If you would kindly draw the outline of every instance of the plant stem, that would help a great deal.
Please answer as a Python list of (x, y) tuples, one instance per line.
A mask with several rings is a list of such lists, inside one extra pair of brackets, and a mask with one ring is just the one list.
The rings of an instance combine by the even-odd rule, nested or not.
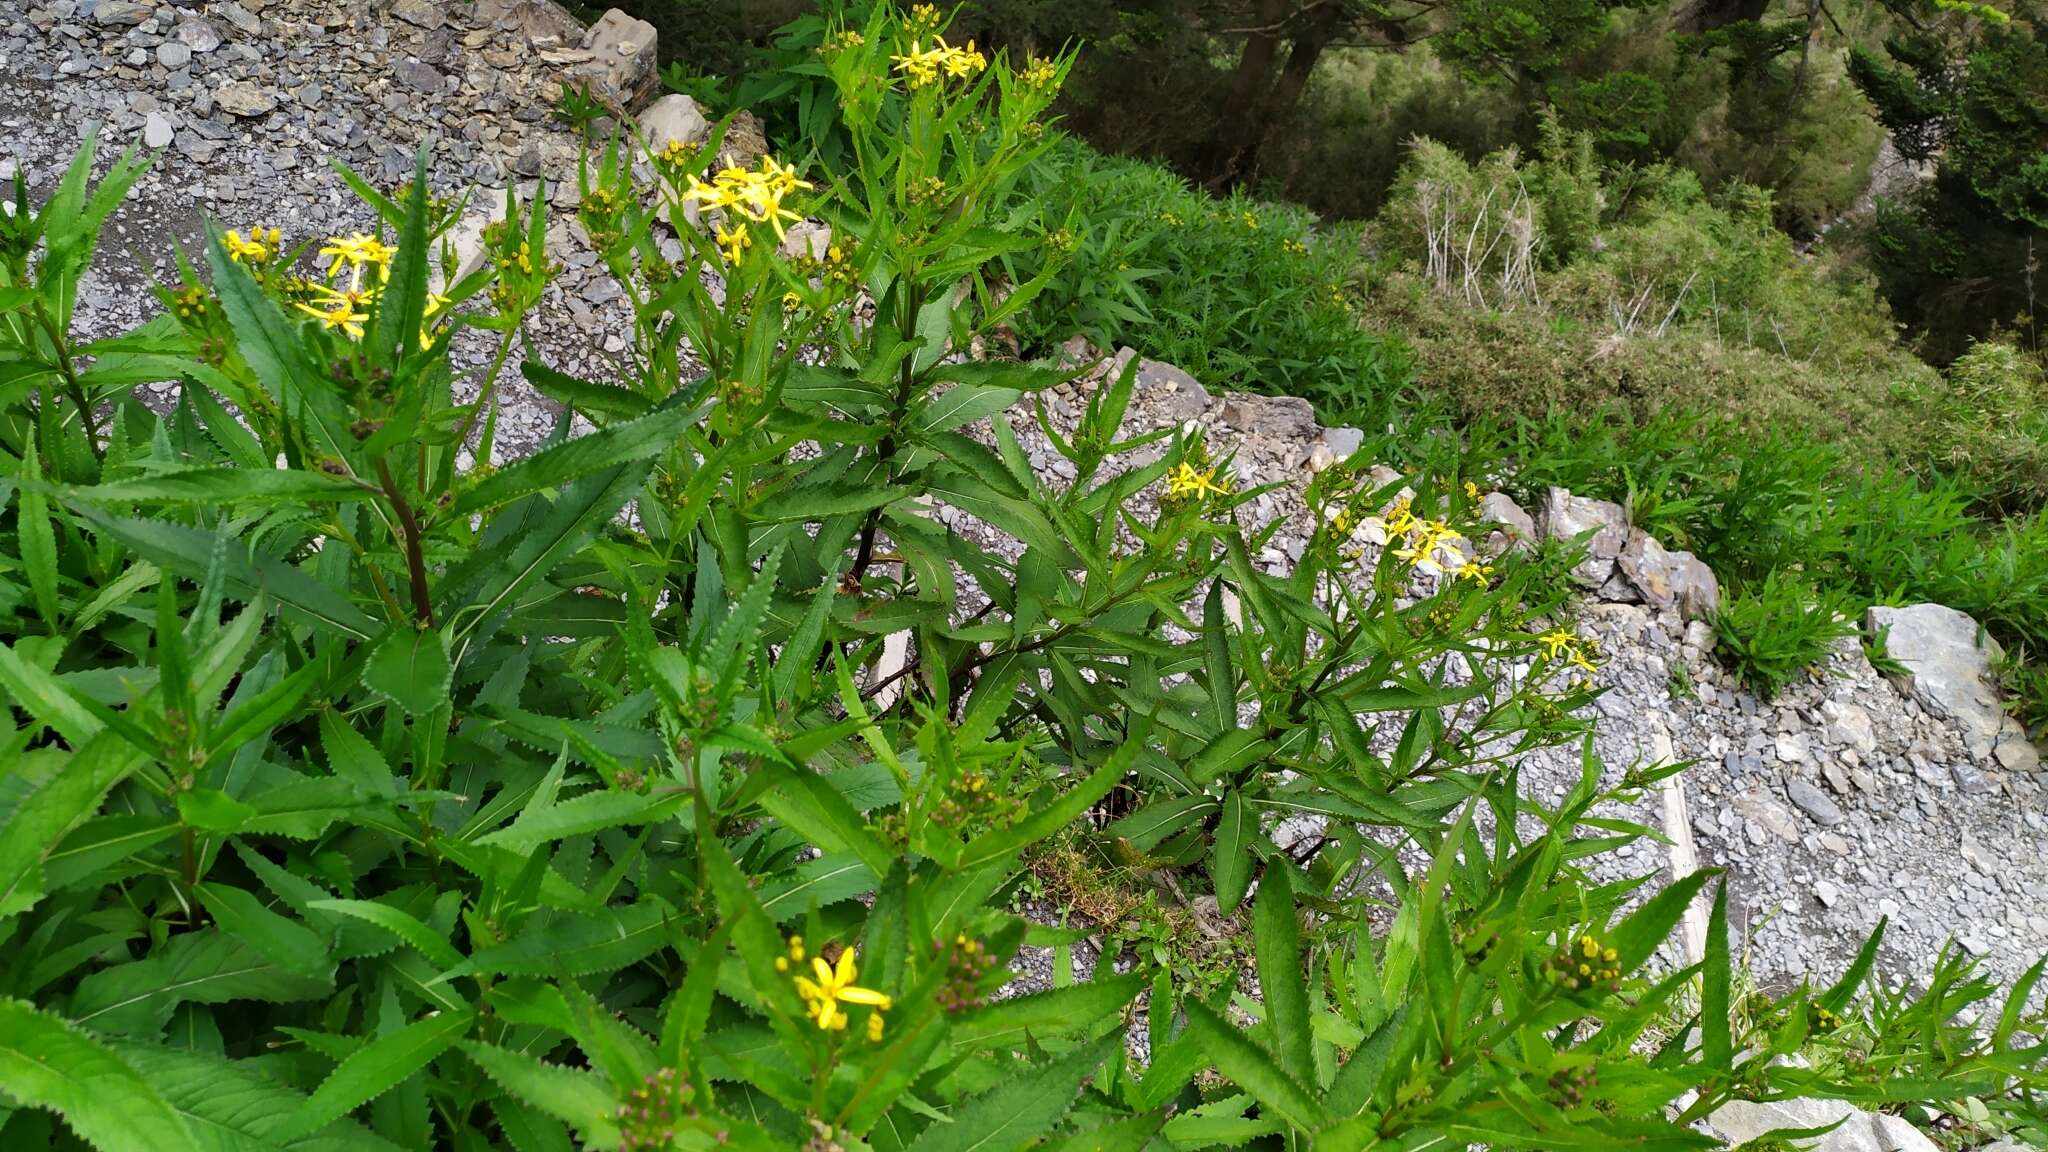
[(64, 337), (41, 301), (37, 301), (34, 312), (39, 324), (52, 344), (54, 364), (63, 378), (66, 389), (73, 403), (79, 410), (89, 449), (96, 459), (103, 460), (104, 454), (99, 439), (91, 404), (74, 366)]
[(421, 528), (414, 511), (397, 486), (386, 461), (380, 457), (377, 462), (377, 470), (384, 493), (401, 520), (415, 619), (420, 625), (431, 626), (433, 622), (431, 604), (428, 592)]

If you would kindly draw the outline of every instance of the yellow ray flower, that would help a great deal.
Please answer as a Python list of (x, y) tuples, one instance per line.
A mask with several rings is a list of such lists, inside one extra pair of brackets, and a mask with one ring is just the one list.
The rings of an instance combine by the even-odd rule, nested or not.
[(811, 957), (812, 977), (798, 975), (793, 978), (797, 990), (806, 1003), (807, 1013), (822, 1031), (845, 1030), (848, 1018), (841, 1004), (869, 1005), (879, 1012), (888, 1012), (892, 1006), (892, 999), (884, 993), (857, 986), (858, 972), (854, 947), (847, 947), (841, 952), (836, 964), (828, 964), (822, 956)]

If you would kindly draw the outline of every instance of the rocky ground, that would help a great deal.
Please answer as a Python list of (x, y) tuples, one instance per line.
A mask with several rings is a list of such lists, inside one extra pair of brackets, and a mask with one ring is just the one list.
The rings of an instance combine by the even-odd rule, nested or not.
[[(113, 148), (136, 144), (163, 152), (114, 221), (82, 294), (81, 335), (122, 332), (156, 311), (148, 284), (171, 277), (174, 246), (195, 247), (208, 217), (228, 226), (275, 225), (291, 242), (368, 227), (370, 216), (330, 167), (338, 159), (385, 185), (404, 179), (421, 140), (437, 139), (436, 180), (499, 199), (507, 182), (528, 193), (536, 177), (572, 181), (576, 138), (550, 115), (544, 96), (569, 77), (628, 93), (651, 82), (652, 39), (625, 25), (603, 28), (587, 47), (585, 31), (544, 0), (329, 2), (325, 0), (0, 0), (0, 176), (24, 171), (33, 190), (46, 191), (89, 130)], [(1615, 773), (1642, 759), (1690, 759), (1682, 790), (1700, 864), (1726, 866), (1735, 878), (1734, 922), (1757, 978), (1775, 985), (1839, 970), (1880, 916), (1892, 917), (1884, 967), (1901, 978), (1919, 975), (1950, 936), (2007, 980), (2048, 948), (2048, 783), (2033, 748), (1967, 697), (1984, 692), (1958, 622), (1927, 611), (1894, 625), (1891, 654), (1915, 664), (1909, 683), (1876, 673), (1857, 644), (1845, 642), (1822, 674), (1766, 702), (1733, 683), (1708, 656), (1709, 638), (1680, 608), (1587, 600), (1581, 623), (1602, 638), (1599, 750)], [(1298, 495), (1311, 470), (1357, 445), (1356, 433), (1318, 428), (1305, 403), (1210, 396), (1183, 373), (1148, 366), (1128, 427), (1199, 420), (1220, 454), (1235, 453), (1240, 483), (1285, 482), (1250, 514), (1291, 519), (1260, 560), (1272, 568), (1288, 564), (1308, 535)], [(546, 298), (524, 351), (567, 372), (601, 378), (617, 374), (628, 324), (614, 288), (572, 226), (557, 224), (549, 249), (565, 268)], [(545, 434), (556, 413), (514, 375), (502, 384), (501, 452), (525, 452)], [(1616, 566), (1666, 564), (1619, 530), (1592, 585), (1609, 590)], [(1535, 765), (1534, 786), (1560, 789), (1577, 768), (1562, 757)], [(1663, 849), (1644, 845), (1619, 866), (1664, 867)], [(1020, 420), (1048, 477), (1059, 479), (1061, 464)], [(1578, 504), (1558, 508), (1549, 523), (1605, 512)], [(1660, 824), (1662, 798), (1648, 797), (1636, 817)]]

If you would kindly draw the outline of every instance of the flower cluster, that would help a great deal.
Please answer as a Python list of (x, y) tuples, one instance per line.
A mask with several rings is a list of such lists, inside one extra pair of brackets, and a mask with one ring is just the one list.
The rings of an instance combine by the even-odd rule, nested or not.
[(796, 990), (805, 1003), (807, 1016), (824, 1032), (845, 1031), (849, 1017), (842, 1005), (849, 1004), (871, 1007), (866, 1024), (866, 1036), (871, 1043), (879, 1043), (883, 1037), (884, 1014), (892, 1008), (892, 999), (884, 993), (857, 986), (858, 973), (855, 949), (849, 946), (839, 952), (836, 962), (830, 962), (822, 955), (809, 957), (809, 975), (804, 974), (806, 953), (801, 936), (790, 936), (787, 955), (776, 959), (775, 966), (778, 971), (791, 973)]
[(1217, 468), (1212, 466), (1203, 471), (1197, 471), (1195, 467), (1183, 461), (1169, 477), (1169, 497), (1200, 500), (1209, 495), (1231, 496), (1231, 488), (1215, 480)]
[(1544, 659), (1554, 662), (1562, 660), (1577, 668), (1587, 672), (1597, 671), (1597, 666), (1590, 657), (1597, 652), (1597, 643), (1590, 638), (1581, 637), (1567, 629), (1557, 628), (1538, 637), (1538, 642), (1544, 647)]
[(275, 227), (265, 228), (259, 226), (250, 228), (246, 238), (238, 231), (228, 231), (224, 238), (224, 244), (230, 260), (250, 266), (265, 264), (276, 258), (281, 249), (281, 231)]
[(980, 990), (980, 982), (997, 962), (980, 940), (960, 934), (948, 946), (935, 938), (931, 943), (931, 950), (935, 957), (943, 955), (947, 978), (934, 996), (942, 1011), (952, 1013), (985, 1006), (986, 1001)]
[(1026, 68), (1019, 74), (1019, 78), (1027, 88), (1038, 90), (1050, 88), (1056, 85), (1058, 80), (1058, 71), (1052, 60), (1040, 57), (1033, 57)]
[(1560, 1069), (1549, 1078), (1548, 1083), (1554, 1104), (1566, 1108), (1579, 1107), (1584, 1101), (1584, 1093), (1597, 1084), (1597, 1076), (1591, 1067)]
[(1548, 962), (1551, 981), (1573, 992), (1584, 990), (1613, 990), (1619, 983), (1618, 951), (1589, 934), (1582, 934), (1571, 944), (1559, 950)]
[[(1413, 568), (1430, 575), (1441, 575), (1447, 570), (1443, 558), (1457, 557), (1456, 574), (1465, 575), (1472, 562), (1458, 546), (1467, 539), (1441, 519), (1420, 518), (1414, 515), (1411, 498), (1405, 496), (1396, 500), (1384, 517), (1369, 517), (1363, 522), (1374, 543), (1385, 545), (1400, 539), (1402, 545), (1394, 549), (1395, 556), (1408, 562)], [(1490, 575), (1490, 568), (1482, 564), (1467, 577), (1483, 584)]]
[(340, 330), (352, 338), (360, 338), (369, 315), (368, 309), (381, 292), (396, 251), (371, 234), (359, 233), (332, 238), (318, 250), (318, 258), (325, 262), (324, 282), (306, 282), (303, 291), (306, 298), (293, 305), (300, 311), (319, 320), (329, 330)]
[(772, 157), (762, 156), (759, 172), (736, 167), (721, 169), (708, 184), (693, 175), (683, 199), (699, 203), (703, 208), (733, 212), (733, 220), (715, 226), (714, 239), (728, 263), (738, 264), (752, 244), (751, 224), (768, 224), (779, 242), (786, 236), (785, 224), (803, 218), (783, 205), (784, 200), (797, 191), (813, 189), (814, 185), (797, 177), (795, 168), (778, 164)]
[(646, 1152), (670, 1147), (675, 1139), (675, 1121), (679, 1114), (696, 1115), (696, 1110), (689, 1105), (694, 1089), (670, 1067), (664, 1067), (645, 1077), (642, 1086), (631, 1091), (615, 1115), (620, 1132), (620, 1148), (626, 1152)]
[(949, 78), (967, 78), (986, 69), (987, 60), (970, 39), (964, 47), (948, 46), (942, 36), (935, 36), (931, 49), (921, 49), (919, 40), (913, 40), (906, 54), (891, 56), (896, 71), (907, 76), (913, 89), (923, 88), (938, 82), (942, 76)]

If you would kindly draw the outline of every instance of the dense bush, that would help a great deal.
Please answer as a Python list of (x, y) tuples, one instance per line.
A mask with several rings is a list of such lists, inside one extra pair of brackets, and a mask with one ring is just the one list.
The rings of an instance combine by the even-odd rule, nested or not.
[[(1878, 1106), (1938, 1089), (1988, 1130), (2040, 1130), (2030, 977), (1987, 1029), (1972, 1025), (1995, 992), (1952, 958), (1925, 997), (1866, 991), (1876, 938), (1837, 984), (1739, 1000), (1721, 893), (1703, 960), (1653, 959), (1710, 874), (1598, 884), (1586, 863), (1647, 833), (1594, 812), (1677, 771), (1653, 764), (1608, 777), (1587, 743), (1583, 779), (1561, 797), (1520, 794), (1520, 756), (1584, 738), (1586, 648), (1564, 619), (1523, 615), (1530, 568), (1491, 572), (1456, 549), (1468, 499), (1421, 476), (1406, 501), (1334, 467), (1309, 492), (1322, 529), (1291, 576), (1257, 570), (1218, 461), (1180, 434), (1134, 472), (1111, 463), (1130, 378), (1097, 387), (1063, 452), (1072, 483), (1039, 480), (1001, 420), (986, 442), (967, 430), (1067, 373), (949, 354), (995, 334), (1060, 267), (998, 293), (990, 270), (1063, 224), (1000, 207), (1031, 164), (1064, 60), (1007, 65), (934, 40), (939, 16), (882, 12), (831, 34), (826, 61), (862, 164), (840, 181), (764, 161), (702, 180), (707, 150), (610, 148), (584, 169), (577, 215), (634, 307), (634, 372), (610, 383), (521, 368), (568, 409), (549, 448), (500, 468), (463, 468), (459, 449), (495, 426), (491, 378), (472, 404), (453, 399), (451, 343), (509, 339), (548, 283), (545, 198), (509, 203), (474, 275), (449, 283), (430, 254), (456, 217), (429, 194), (427, 162), (396, 198), (355, 181), (384, 221), (376, 234), (310, 241), (264, 229), (213, 234), (153, 322), (113, 341), (73, 342), (71, 295), (134, 164), (89, 187), (91, 148), (40, 207), (21, 182), (0, 231), (0, 448), (5, 448), (0, 843), (0, 1144), (138, 1152), (208, 1148), (703, 1149), (1200, 1148), (1275, 1137), (1324, 1146), (1708, 1147), (1688, 1124), (1734, 1096), (1831, 1095)], [(1116, 797), (1129, 799), (1093, 843), (1178, 874), (1226, 915), (1248, 906), (1260, 996), (1248, 1014), (1152, 965), (1003, 1000), (1011, 958), (1043, 930), (1003, 910), (1032, 849)], [(789, 264), (773, 241), (803, 212), (829, 219), (836, 241), (824, 258)], [(1292, 857), (1263, 834), (1275, 812), (1325, 814), (1328, 834)], [(1014, 546), (993, 548), (940, 527), (926, 501), (967, 511)], [(169, 415), (141, 404), (136, 383), (182, 380)], [(885, 635), (915, 640), (899, 674), (876, 669)], [(1148, 1060), (1124, 1042), (1142, 1012)], [(686, 379), (683, 339), (710, 372)]]
[(1355, 227), (1321, 228), (1300, 208), (1237, 196), (1215, 200), (1153, 164), (1103, 158), (1076, 144), (1053, 152), (1026, 185), (1030, 201), (1062, 222), (1051, 253), (1013, 257), (1014, 278), (1024, 282), (1050, 268), (1051, 278), (1017, 326), (1025, 349), (1042, 352), (1077, 331), (1106, 346), (1129, 344), (1187, 369), (1206, 384), (1304, 396), (1335, 418), (1381, 405), (1407, 381), (1406, 353), (1399, 341), (1363, 329), (1355, 311), (1360, 236)]

